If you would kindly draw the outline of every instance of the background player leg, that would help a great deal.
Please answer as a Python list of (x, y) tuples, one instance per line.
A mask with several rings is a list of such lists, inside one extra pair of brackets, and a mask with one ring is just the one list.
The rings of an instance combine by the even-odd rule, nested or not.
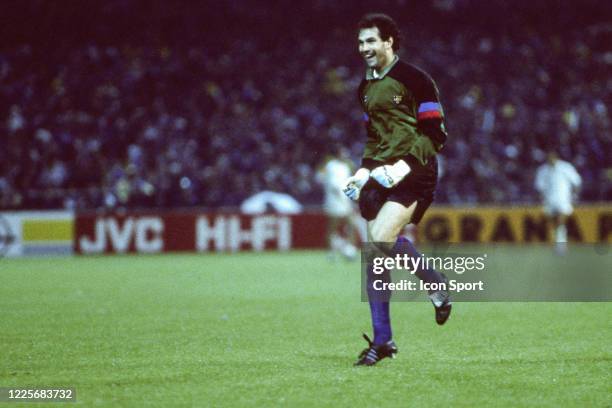
[(567, 229), (566, 224), (567, 220), (567, 216), (563, 214), (559, 214), (553, 217), (554, 232), (555, 240), (555, 249), (557, 253), (562, 255), (566, 253), (567, 249)]
[(340, 242), (340, 238), (337, 232), (339, 223), (339, 218), (334, 216), (328, 216), (327, 239), (329, 251), (328, 254), (328, 261), (335, 261), (340, 250), (341, 243)]

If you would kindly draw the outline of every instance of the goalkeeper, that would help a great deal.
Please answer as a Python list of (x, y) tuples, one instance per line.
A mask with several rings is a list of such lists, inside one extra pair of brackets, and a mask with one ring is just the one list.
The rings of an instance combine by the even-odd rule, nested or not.
[[(368, 239), (389, 256), (399, 254), (420, 255), (408, 239), (399, 235), (405, 226), (411, 223), (418, 224), (433, 200), (437, 179), (437, 164), (436, 155), (442, 148), (447, 138), (442, 107), (439, 101), (437, 88), (430, 76), (421, 70), (400, 60), (396, 54), (400, 41), (400, 34), (396, 24), (389, 16), (381, 14), (368, 14), (361, 19), (358, 28), (359, 52), (366, 62), (366, 74), (358, 89), (359, 100), (364, 112), (364, 119), (367, 131), (367, 139), (360, 169), (344, 183), (344, 192), (348, 197), (359, 202), (360, 213), (368, 222)], [(375, 276), (369, 264), (367, 275), (367, 289), (374, 335), (373, 341), (364, 335), (369, 345), (360, 355), (356, 365), (374, 365), (383, 358), (392, 357), (398, 352), (392, 337), (389, 308), (389, 292), (374, 291), (372, 283), (375, 278), (390, 282), (389, 271)], [(429, 292), (430, 299), (434, 305), (437, 324), (443, 325), (451, 313), (451, 304), (448, 291)], [(415, 273), (423, 281), (441, 283), (447, 281), (445, 276), (433, 270), (422, 269)]]

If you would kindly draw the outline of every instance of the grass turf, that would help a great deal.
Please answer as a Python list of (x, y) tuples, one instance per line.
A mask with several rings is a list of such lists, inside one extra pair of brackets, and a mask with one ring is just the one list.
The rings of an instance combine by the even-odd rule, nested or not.
[[(359, 351), (367, 344), (359, 337), (362, 331), (370, 332), (368, 305), (360, 301), (359, 263), (327, 263), (324, 252), (296, 252), (279, 254), (127, 256), (0, 260), (0, 337), (1, 343), (0, 386), (74, 386), (80, 406), (436, 406), (444, 404), (455, 407), (494, 406), (610, 406), (612, 360), (610, 319), (612, 303), (457, 303), (450, 321), (443, 328), (434, 324), (432, 305), (426, 302), (392, 304), (394, 337), (400, 349), (397, 360), (386, 360), (374, 368), (351, 367)], [(537, 247), (510, 247), (504, 252), (510, 262), (518, 255), (552, 259), (549, 248)]]

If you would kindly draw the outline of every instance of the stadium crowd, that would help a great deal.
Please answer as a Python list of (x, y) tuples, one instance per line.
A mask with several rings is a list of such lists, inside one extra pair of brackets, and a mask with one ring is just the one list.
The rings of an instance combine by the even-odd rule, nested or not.
[[(365, 136), (356, 91), (364, 69), (356, 50), (353, 27), (347, 25), (322, 33), (283, 36), (253, 36), (237, 30), (220, 38), (181, 42), (95, 41), (86, 39), (50, 49), (38, 44), (18, 43), (0, 49), (0, 209), (211, 206), (235, 206), (256, 192), (267, 190), (289, 193), (305, 205), (321, 203), (322, 190), (315, 180), (316, 167), (338, 146), (348, 147), (357, 164)], [(541, 28), (542, 18), (498, 30), (458, 23), (453, 27), (405, 25), (405, 41), (401, 56), (430, 72), (440, 86), (450, 137), (442, 155), (442, 179), (436, 202), (453, 204), (538, 202), (533, 180), (536, 167), (544, 161), (546, 148), (557, 148), (562, 157), (572, 162), (585, 180), (581, 201), (612, 200), (611, 126), (610, 117), (612, 82), (609, 76), (612, 57), (605, 40), (611, 29), (609, 25), (597, 24)]]

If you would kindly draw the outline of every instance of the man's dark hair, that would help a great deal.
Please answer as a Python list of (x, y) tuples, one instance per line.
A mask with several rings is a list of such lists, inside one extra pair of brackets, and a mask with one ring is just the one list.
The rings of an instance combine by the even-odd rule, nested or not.
[(369, 13), (362, 17), (358, 24), (358, 30), (375, 27), (379, 29), (380, 36), (383, 41), (387, 41), (391, 36), (393, 39), (392, 49), (395, 51), (399, 50), (401, 37), (399, 29), (396, 23), (392, 18), (385, 14), (379, 13)]

